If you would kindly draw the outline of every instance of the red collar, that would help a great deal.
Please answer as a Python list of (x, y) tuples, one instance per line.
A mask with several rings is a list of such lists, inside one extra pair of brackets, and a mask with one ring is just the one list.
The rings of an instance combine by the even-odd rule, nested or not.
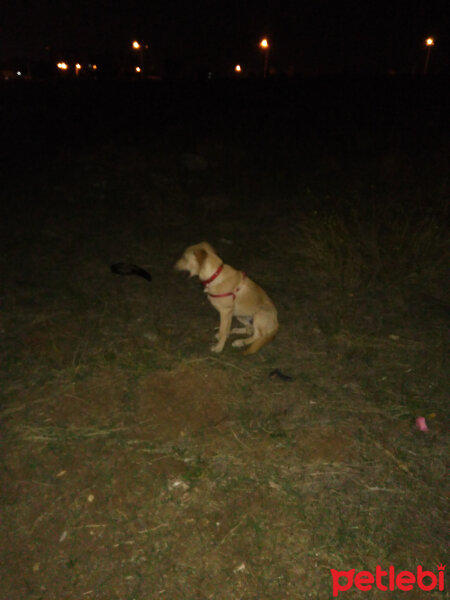
[(223, 269), (224, 265), (222, 263), (213, 274), (212, 276), (205, 280), (201, 280), (201, 283), (205, 286), (209, 284), (213, 281), (219, 276)]
[(242, 274), (243, 278), (241, 284), (232, 292), (228, 292), (220, 294), (212, 294), (208, 292), (207, 295), (213, 298), (218, 298), (222, 297), (233, 296), (233, 302), (236, 298), (237, 293), (240, 291), (242, 284), (246, 277), (246, 275), (243, 271)]

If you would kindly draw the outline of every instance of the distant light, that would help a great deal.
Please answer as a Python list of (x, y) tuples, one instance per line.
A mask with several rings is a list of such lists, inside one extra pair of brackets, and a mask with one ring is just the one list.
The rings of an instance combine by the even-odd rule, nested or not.
[(236, 72), (240, 73), (242, 70), (240, 65), (238, 63), (235, 67), (235, 72)]
[(22, 75), (21, 71), (17, 71), (17, 75), (20, 77)]
[(270, 46), (269, 45), (267, 38), (263, 38), (260, 43), (260, 47), (264, 49), (266, 49)]
[(67, 70), (68, 68), (68, 67), (67, 63), (63, 62), (58, 62), (57, 65), (58, 69), (63, 70)]
[(93, 70), (97, 70), (97, 65), (95, 64), (93, 64), (92, 67)]
[(133, 41), (132, 43), (132, 47), (137, 50), (141, 47), (138, 41)]
[(75, 67), (77, 71), (81, 69), (82, 67), (83, 66), (79, 63), (76, 63)]
[(136, 66), (135, 69), (136, 72), (139, 73), (141, 72), (141, 68), (138, 66)]
[(428, 38), (427, 38), (425, 42), (427, 46), (434, 46), (435, 42), (434, 38), (430, 37)]

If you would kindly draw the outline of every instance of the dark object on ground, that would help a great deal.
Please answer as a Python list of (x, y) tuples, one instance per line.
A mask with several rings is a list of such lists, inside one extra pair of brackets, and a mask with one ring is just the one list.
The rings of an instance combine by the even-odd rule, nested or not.
[(140, 276), (149, 281), (152, 281), (152, 277), (150, 273), (136, 265), (124, 263), (116, 263), (111, 265), (111, 269), (112, 273), (122, 275), (136, 275)]
[(279, 369), (275, 369), (269, 374), (269, 378), (272, 379), (278, 378), (282, 380), (283, 381), (292, 381), (293, 377), (283, 374)]

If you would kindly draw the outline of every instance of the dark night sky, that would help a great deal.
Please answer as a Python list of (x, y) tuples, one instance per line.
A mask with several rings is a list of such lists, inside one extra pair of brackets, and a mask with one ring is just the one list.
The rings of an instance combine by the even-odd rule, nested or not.
[(168, 57), (194, 69), (203, 66), (224, 71), (231, 69), (237, 61), (249, 68), (257, 68), (262, 59), (257, 44), (262, 35), (268, 35), (272, 43), (270, 63), (283, 71), (291, 65), (304, 72), (340, 71), (356, 69), (386, 69), (391, 67), (409, 71), (422, 60), (424, 50), (420, 47), (425, 35), (435, 35), (437, 42), (433, 59), (448, 62), (444, 56), (449, 50), (449, 0), (292, 0), (288, 2), (272, 0), (197, 0), (193, 2), (166, 0), (3, 0), (0, 15), (0, 59), (19, 57), (39, 58), (45, 55), (44, 48), (49, 45), (55, 53), (65, 49), (87, 54), (128, 52), (131, 40), (135, 38), (149, 45), (149, 59), (157, 65)]

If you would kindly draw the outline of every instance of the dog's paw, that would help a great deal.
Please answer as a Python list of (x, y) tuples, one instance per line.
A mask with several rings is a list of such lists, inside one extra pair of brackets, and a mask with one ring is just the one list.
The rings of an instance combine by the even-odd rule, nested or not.
[(242, 339), (237, 339), (232, 342), (232, 346), (235, 347), (241, 347), (245, 346), (245, 341)]
[(223, 343), (218, 343), (212, 346), (211, 347), (211, 351), (215, 353), (219, 353), (222, 352), (224, 345)]

